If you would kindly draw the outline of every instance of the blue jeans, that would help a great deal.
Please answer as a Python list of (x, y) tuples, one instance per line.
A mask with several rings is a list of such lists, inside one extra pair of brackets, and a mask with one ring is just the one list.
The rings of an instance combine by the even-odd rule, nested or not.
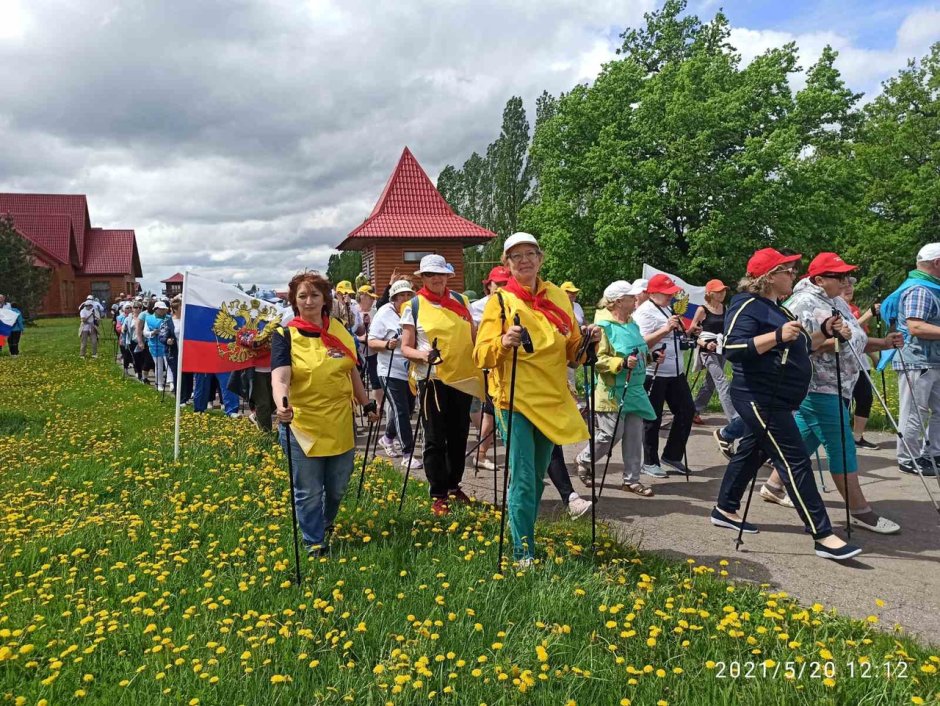
[[(333, 524), (352, 473), (354, 462), (354, 448), (339, 455), (307, 457), (294, 436), (290, 434), (290, 450), (295, 492), (295, 505), (298, 524), (302, 532), (304, 545), (308, 548), (326, 546), (325, 529)], [(279, 425), (279, 439), (283, 450), (287, 455), (287, 426)]]
[(213, 374), (218, 381), (221, 391), (224, 409), (227, 415), (239, 412), (239, 399), (237, 395), (226, 388), (231, 374), (227, 373), (196, 373), (193, 408), (195, 412), (205, 412), (207, 408), (211, 377)]
[(747, 426), (740, 415), (736, 415), (720, 430), (720, 434), (723, 439), (730, 442), (742, 438), (747, 432)]

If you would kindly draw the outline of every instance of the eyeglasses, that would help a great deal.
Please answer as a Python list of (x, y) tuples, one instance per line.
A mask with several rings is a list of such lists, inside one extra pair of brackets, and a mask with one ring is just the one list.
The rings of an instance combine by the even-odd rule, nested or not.
[(535, 260), (541, 255), (541, 252), (537, 250), (529, 250), (529, 251), (513, 253), (506, 256), (513, 262), (516, 263)]
[(816, 276), (831, 279), (835, 279), (843, 282), (848, 280), (848, 275), (845, 273), (823, 273)]
[(798, 273), (796, 268), (790, 267), (782, 267), (772, 272), (771, 274), (776, 274), (780, 273), (785, 274), (796, 277)]

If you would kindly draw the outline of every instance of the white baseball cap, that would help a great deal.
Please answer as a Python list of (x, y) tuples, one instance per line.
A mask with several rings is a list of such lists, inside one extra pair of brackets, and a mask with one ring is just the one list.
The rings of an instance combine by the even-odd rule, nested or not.
[(619, 280), (612, 283), (606, 287), (603, 293), (603, 298), (609, 302), (616, 301), (626, 296), (635, 296), (645, 291), (645, 288), (639, 288), (636, 283), (631, 283), (624, 280)]
[(450, 275), (454, 274), (452, 270), (448, 269), (446, 260), (443, 256), (435, 254), (425, 256), (421, 259), (419, 269), (414, 273), (415, 275), (428, 274), (441, 274)]
[(154, 303), (154, 309), (169, 309), (169, 306), (163, 301), (161, 300)]
[(638, 288), (639, 291), (636, 293), (641, 293), (646, 291), (650, 282), (646, 279), (640, 278), (633, 281), (632, 285), (634, 288)]
[(401, 293), (407, 292), (413, 294), (414, 292), (413, 286), (406, 280), (398, 280), (392, 284), (389, 294), (391, 298)]
[(932, 261), (940, 258), (940, 242), (934, 242), (926, 245), (921, 248), (918, 253), (916, 259), (917, 262), (921, 262)]
[(516, 232), (507, 238), (504, 244), (503, 251), (505, 254), (512, 248), (521, 244), (530, 244), (538, 248), (538, 242), (534, 236), (525, 232)]

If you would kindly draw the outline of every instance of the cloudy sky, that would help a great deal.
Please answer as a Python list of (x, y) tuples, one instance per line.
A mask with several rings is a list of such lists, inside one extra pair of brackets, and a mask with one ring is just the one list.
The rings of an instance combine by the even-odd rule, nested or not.
[[(136, 228), (147, 288), (176, 271), (189, 268), (228, 281), (281, 286), (292, 273), (304, 268), (324, 268), (333, 246), (368, 215), (404, 145), (410, 146), (433, 180), (445, 163), (457, 164), (495, 138), (506, 99), (521, 94), (530, 110), (543, 88), (555, 94), (594, 77), (619, 44), (618, 34), (658, 4), (649, 0), (245, 0), (58, 0), (0, 0), (0, 191), (87, 193), (94, 226)], [(930, 2), (810, 0), (690, 0), (690, 10), (709, 19), (721, 5), (734, 27), (732, 42), (746, 58), (790, 40), (798, 42), (806, 67), (828, 42), (841, 52), (839, 65), (852, 89), (875, 94), (881, 82), (940, 38), (940, 4)]]

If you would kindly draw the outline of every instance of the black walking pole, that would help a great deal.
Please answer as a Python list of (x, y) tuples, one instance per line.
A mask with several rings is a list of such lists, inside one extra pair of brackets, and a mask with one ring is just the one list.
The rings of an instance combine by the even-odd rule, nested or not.
[[(789, 343), (783, 348), (774, 383), (767, 409), (771, 415), (775, 403), (779, 385), (782, 379), (789, 352)], [(760, 466), (754, 472), (737, 537), (735, 541), (737, 552), (743, 543), (743, 533), (744, 527), (751, 503)], [(760, 441), (757, 445), (758, 451), (767, 438), (770, 432), (769, 428), (770, 416), (763, 424), (763, 434)]]
[(430, 378), (433, 366), (441, 361), (439, 352), (437, 348), (438, 339), (434, 338), (427, 362), (427, 372), (423, 383), (423, 387), (419, 389), (419, 397), (423, 394), (424, 400), (420, 402), (417, 419), (415, 425), (415, 431), (413, 435), (413, 446), (411, 454), (409, 456), (403, 486), (400, 495), (399, 512), (402, 511), (406, 491), (411, 469), (413, 457), (417, 447), (417, 441), (421, 426), (422, 418), (426, 413), (426, 405), (428, 397), (428, 391), (430, 384)]
[[(624, 387), (620, 397), (617, 415), (603, 470), (600, 488), (597, 494), (597, 501), (601, 498), (604, 488), (607, 473), (612, 454), (613, 447), (616, 442), (617, 434), (619, 427), (626, 394), (632, 377), (633, 369), (628, 367)], [(638, 356), (638, 348), (634, 348), (627, 358)]]
[[(843, 402), (842, 391), (842, 376), (840, 354), (841, 343), (844, 339), (839, 333), (833, 332), (837, 384), (838, 392), (837, 392), (839, 412), (841, 454), (843, 467), (845, 498), (846, 526), (847, 536), (851, 540), (851, 520), (850, 516), (846, 442), (845, 437), (846, 410)], [(832, 308), (832, 317), (840, 316), (838, 309)]]
[[(512, 429), (514, 409), (514, 399), (518, 354), (518, 346), (513, 346), (511, 368), (508, 416), (506, 425), (507, 429), (505, 441), (505, 458), (503, 478), (503, 494), (500, 515), (500, 529), (498, 547), (498, 553), (497, 572), (501, 570), (505, 527), (505, 518), (508, 490), (509, 468), (512, 437)], [(517, 313), (514, 319), (515, 325), (519, 326), (519, 317)]]
[[(295, 564), (295, 573), (297, 585), (301, 585), (301, 579), (299, 546), (297, 532), (297, 522), (295, 496), (295, 488), (293, 476), (293, 471), (291, 445), (291, 423), (285, 423), (286, 437), (286, 451), (288, 466), (288, 470), (290, 494), (290, 502), (292, 514), (292, 522)], [(285, 395), (282, 400), (282, 405), (286, 410), (288, 407), (288, 399)]]
[(592, 501), (591, 506), (591, 520), (592, 524), (591, 535), (591, 547), (592, 557), (596, 552), (596, 514), (597, 496), (595, 479), (596, 465), (595, 443), (596, 429), (595, 400), (595, 379), (597, 358), (595, 345), (591, 342), (587, 347), (583, 367), (585, 382), (590, 381), (590, 390), (587, 396), (590, 458), (591, 486)]
[(367, 435), (356, 499), (358, 505), (363, 489), (365, 471), (369, 454), (370, 440), (370, 434), (374, 431), (374, 445), (372, 454), (373, 458), (377, 455), (378, 437), (381, 427), (382, 416), (384, 411), (385, 401), (384, 397), (388, 397), (388, 380), (390, 376), (392, 365), (394, 359), (395, 349), (392, 347), (387, 374), (385, 379), (383, 403), (378, 412), (379, 416), (378, 420), (374, 426), (370, 423), (369, 429)]

